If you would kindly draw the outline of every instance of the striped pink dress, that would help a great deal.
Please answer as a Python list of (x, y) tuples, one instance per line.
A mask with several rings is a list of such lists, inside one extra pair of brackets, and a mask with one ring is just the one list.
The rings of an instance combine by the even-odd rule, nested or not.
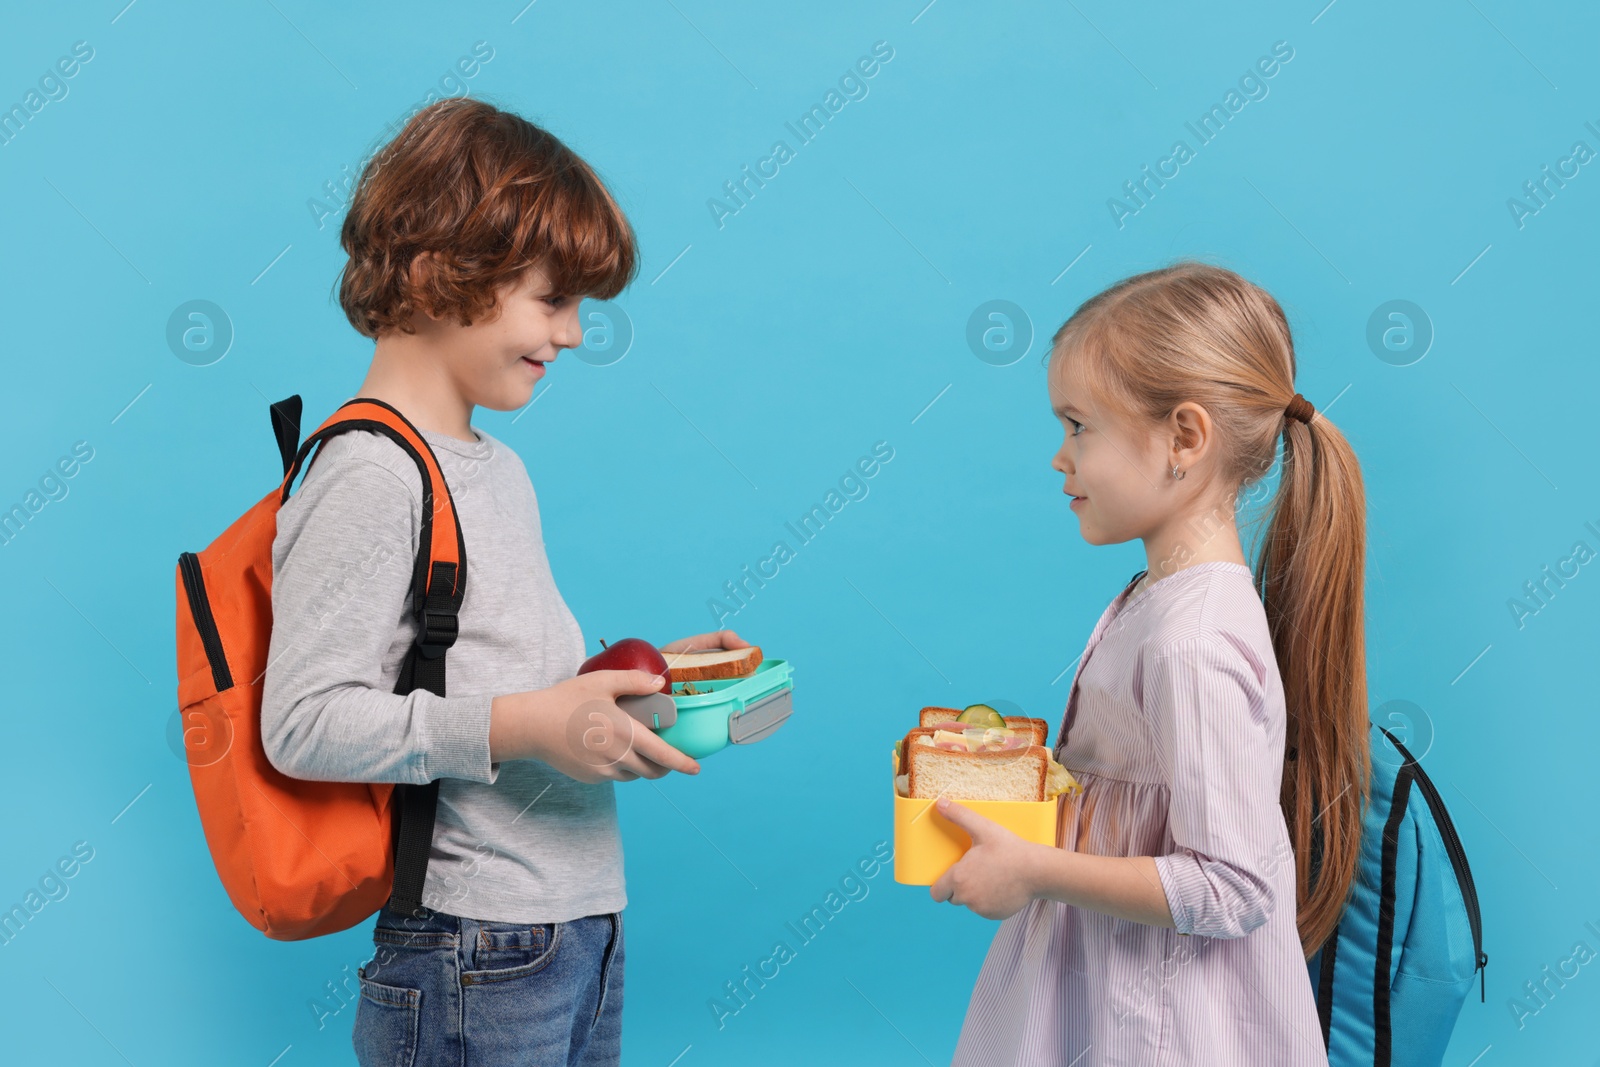
[(1207, 1067), (1327, 1065), (1313, 991), (1297, 934), (1292, 854), (1278, 798), (1285, 743), (1285, 703), (1264, 611), (1246, 564), (1206, 561), (1167, 575), (1128, 600), (1137, 575), (1104, 611), (1079, 661), (1056, 744), (1057, 757), (1084, 785), (1080, 797), (1062, 796), (1057, 846), (1098, 855), (1153, 856), (1177, 929), (1151, 926), (1048, 900), (1036, 900), (1000, 924), (975, 985), (952, 1067)]

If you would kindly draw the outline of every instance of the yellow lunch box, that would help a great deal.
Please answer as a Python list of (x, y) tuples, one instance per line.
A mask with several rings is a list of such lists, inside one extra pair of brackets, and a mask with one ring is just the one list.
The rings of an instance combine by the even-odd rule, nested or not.
[[(894, 877), (897, 882), (910, 885), (931, 885), (971, 847), (968, 834), (932, 809), (936, 800), (905, 797), (894, 791)], [(966, 801), (950, 799), (1004, 826), (1026, 841), (1054, 847), (1056, 843), (1059, 797), (1040, 801)]]

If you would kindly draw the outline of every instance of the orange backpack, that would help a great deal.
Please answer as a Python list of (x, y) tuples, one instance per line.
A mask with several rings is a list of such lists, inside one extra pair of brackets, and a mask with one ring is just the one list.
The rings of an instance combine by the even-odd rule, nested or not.
[(301, 397), (294, 395), (269, 407), (284, 469), (284, 480), (199, 553), (182, 552), (177, 567), (177, 694), (191, 779), (207, 844), (228, 897), (249, 922), (274, 939), (297, 940), (348, 929), (385, 905), (407, 916), (420, 913), (439, 783), (422, 786), (297, 780), (280, 773), (268, 760), (261, 741), (260, 714), (272, 624), (272, 552), (278, 512), (313, 447), (332, 436), (355, 428), (384, 433), (413, 457), (425, 488), (411, 602), (419, 633), (401, 668), (397, 694), (423, 689), (445, 696), (445, 651), (454, 643), (467, 572), (464, 545), (447, 484), (432, 450), (412, 424), (393, 407), (372, 398), (352, 398), (300, 445)]

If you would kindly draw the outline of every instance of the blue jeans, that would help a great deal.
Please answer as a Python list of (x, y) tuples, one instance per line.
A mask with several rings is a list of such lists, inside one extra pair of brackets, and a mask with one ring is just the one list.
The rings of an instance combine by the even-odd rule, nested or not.
[(361, 995), (352, 1038), (361, 1067), (462, 1067), (615, 1067), (620, 1061), (624, 944), (621, 912), (595, 915), (564, 922), (532, 925), (481, 921), (432, 911), (424, 919), (408, 919), (386, 909), (380, 912), (373, 931), (375, 957), (360, 969)]

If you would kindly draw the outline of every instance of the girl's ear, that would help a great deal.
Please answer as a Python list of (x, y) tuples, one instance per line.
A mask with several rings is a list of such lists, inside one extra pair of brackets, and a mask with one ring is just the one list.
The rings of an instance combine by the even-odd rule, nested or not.
[(1185, 401), (1175, 408), (1169, 418), (1175, 450), (1180, 454), (1176, 457), (1179, 467), (1190, 468), (1207, 454), (1214, 435), (1214, 423), (1205, 408), (1193, 401)]

